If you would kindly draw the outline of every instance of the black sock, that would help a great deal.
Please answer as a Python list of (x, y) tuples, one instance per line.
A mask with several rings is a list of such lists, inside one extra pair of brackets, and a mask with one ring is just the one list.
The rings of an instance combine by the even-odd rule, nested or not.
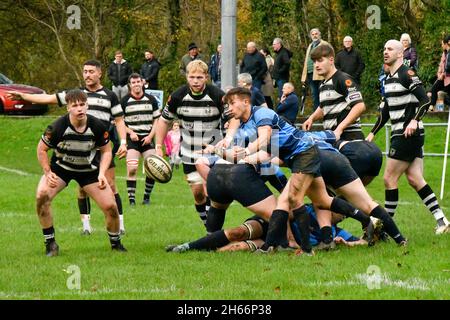
[(357, 209), (351, 205), (351, 204), (344, 200), (336, 197), (334, 197), (331, 204), (330, 209), (333, 212), (342, 214), (348, 217), (353, 217)]
[(115, 196), (116, 203), (118, 208), (119, 215), (122, 215), (123, 214), (122, 203), (121, 198), (119, 193), (117, 193), (113, 196)]
[(206, 208), (206, 203), (198, 205), (196, 204), (195, 203), (196, 210), (198, 213), (200, 218), (205, 226), (206, 226), (207, 217)]
[(112, 247), (119, 245), (121, 241), (120, 234), (121, 233), (117, 233), (109, 232), (108, 230), (107, 234), (108, 232), (109, 239)]
[(85, 197), (87, 198), (78, 198), (78, 204), (79, 212), (80, 214), (89, 215), (90, 213), (90, 202), (89, 197)]
[(224, 231), (223, 230), (219, 230), (219, 231), (214, 232), (202, 238), (195, 241), (189, 243), (189, 247), (190, 249), (199, 250), (214, 250), (218, 248), (222, 247), (230, 243), (230, 242), (227, 238)]
[(396, 208), (397, 208), (399, 199), (399, 190), (397, 189), (393, 189), (391, 190), (385, 190), (385, 207), (388, 214), (392, 217), (394, 216)]
[(332, 242), (333, 240), (332, 232), (332, 228), (329, 226), (325, 226), (321, 228), (322, 243), (323, 242), (326, 244), (328, 244)]
[(427, 183), (423, 188), (418, 191), (418, 193), (422, 200), (425, 205), (428, 209), (433, 215), (439, 226), (445, 224), (444, 219), (445, 216), (440, 207), (436, 196), (431, 188)]
[(285, 245), (287, 243), (287, 222), (289, 217), (289, 213), (287, 211), (275, 209), (270, 217), (269, 224), (265, 244), (263, 245), (263, 249), (267, 250), (268, 247), (271, 246)]
[(312, 247), (310, 243), (310, 217), (305, 205), (302, 205), (302, 206), (294, 210), (293, 211), (294, 219), (296, 222), (300, 231), (301, 237), (301, 249), (305, 252), (309, 253), (312, 251)]
[[(358, 209), (356, 209), (350, 214), (345, 217), (349, 217), (354, 219), (360, 222), (362, 226), (363, 229), (367, 227), (369, 225), (370, 221), (370, 217), (366, 214), (362, 212)], [(339, 195), (341, 196), (337, 196), (337, 198), (347, 201), (344, 196)]]
[(226, 209), (219, 209), (212, 207), (210, 207), (210, 208), (207, 215), (206, 224), (206, 228), (208, 233), (211, 233), (222, 229), (224, 222), (226, 213)]
[(135, 202), (135, 194), (136, 190), (137, 182), (136, 180), (128, 180), (126, 181), (128, 197), (130, 202)]
[(145, 183), (144, 200), (148, 200), (153, 189), (155, 184), (155, 180), (151, 179), (147, 177), (146, 178)]
[(51, 227), (43, 229), (42, 229), (45, 241), (45, 244), (48, 244), (55, 241), (55, 231), (53, 226), (51, 226)]
[(382, 206), (379, 205), (375, 208), (374, 208), (370, 214), (372, 216), (379, 219), (383, 222), (383, 228), (388, 234), (390, 236), (394, 239), (397, 244), (406, 239), (401, 235), (401, 234), (393, 219), (392, 218)]

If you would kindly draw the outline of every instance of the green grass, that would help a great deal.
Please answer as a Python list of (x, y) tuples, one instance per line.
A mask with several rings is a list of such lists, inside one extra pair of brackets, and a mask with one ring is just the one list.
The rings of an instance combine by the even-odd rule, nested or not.
[[(126, 234), (122, 241), (129, 251), (125, 254), (111, 252), (102, 214), (93, 204), (92, 221), (95, 231), (89, 238), (80, 236), (81, 226), (75, 196), (76, 187), (74, 182), (53, 201), (54, 222), (57, 240), (60, 246), (60, 257), (48, 258), (44, 255), (43, 238), (35, 212), (35, 191), (41, 172), (36, 157), (36, 145), (50, 118), (16, 118), (0, 117), (0, 217), (1, 245), (0, 266), (0, 299), (271, 299), (450, 299), (450, 235), (434, 236), (434, 220), (403, 177), (400, 186), (400, 204), (395, 218), (403, 233), (410, 241), (408, 248), (399, 248), (392, 242), (380, 243), (373, 247), (341, 248), (334, 252), (318, 253), (313, 257), (299, 257), (284, 253), (268, 256), (261, 256), (244, 252), (234, 253), (191, 252), (183, 254), (169, 254), (164, 251), (165, 245), (193, 240), (204, 235), (205, 231), (194, 209), (192, 196), (180, 170), (176, 171), (171, 182), (165, 185), (157, 184), (152, 197), (152, 205), (148, 208), (138, 204), (135, 209), (128, 206), (125, 189), (125, 161), (118, 161), (118, 183), (124, 204)], [(439, 194), (443, 159), (428, 157), (425, 162), (425, 177), (436, 193)], [(427, 129), (426, 152), (443, 152), (445, 135), (444, 128)], [(238, 225), (250, 214), (239, 205), (235, 203), (228, 212), (225, 227)], [(379, 268), (383, 276), (379, 290), (369, 290), (365, 280), (368, 268), (373, 265)], [(68, 290), (67, 282), (70, 276), (66, 271), (72, 265), (78, 266), (81, 272), (81, 290)], [(380, 176), (369, 186), (369, 191), (381, 204), (384, 200), (384, 188)], [(360, 226), (354, 221), (346, 220), (342, 225), (355, 234), (360, 235)], [(445, 196), (441, 204), (449, 217), (449, 199)], [(137, 199), (142, 200), (143, 180), (139, 180)], [(28, 174), (22, 175), (5, 169), (19, 170)], [(376, 140), (383, 143), (383, 131)], [(450, 184), (445, 194), (450, 193)]]

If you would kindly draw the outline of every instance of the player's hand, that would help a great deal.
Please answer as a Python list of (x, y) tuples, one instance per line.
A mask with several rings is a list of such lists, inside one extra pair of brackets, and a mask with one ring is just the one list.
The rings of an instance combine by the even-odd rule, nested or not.
[(335, 136), (335, 140), (338, 141), (339, 141), (342, 134), (342, 130), (340, 128), (336, 128), (333, 132), (333, 133)]
[(121, 159), (125, 157), (126, 157), (127, 153), (127, 146), (125, 145), (120, 145), (120, 146), (116, 154), (117, 155), (119, 159)]
[(215, 146), (217, 148), (227, 148), (231, 145), (232, 139), (233, 138), (226, 137), (225, 138), (219, 141)]
[(347, 241), (342, 238), (343, 237), (337, 236), (334, 239), (335, 243), (338, 244), (342, 244), (347, 245)]
[(130, 136), (130, 138), (131, 140), (136, 142), (140, 140), (139, 139), (138, 135), (134, 132), (133, 132), (129, 134)]
[(406, 128), (404, 134), (405, 137), (407, 138), (413, 135), (417, 129), (418, 124), (417, 120), (412, 119)]
[(203, 144), (204, 149), (195, 151), (195, 153), (202, 154), (210, 154), (214, 153), (215, 147), (215, 146), (208, 144)]
[(6, 97), (8, 98), (6, 99), (13, 100), (24, 100), (22, 96), (22, 93), (17, 91), (7, 91)]
[(311, 128), (313, 123), (312, 119), (308, 118), (302, 125), (302, 129), (305, 131), (309, 131)]
[(369, 142), (372, 142), (374, 138), (374, 135), (371, 131), (366, 138), (365, 140)]
[(106, 178), (104, 174), (100, 173), (99, 172), (98, 179), (98, 185), (99, 189), (105, 189), (108, 183)]
[(146, 137), (142, 139), (142, 146), (148, 145), (151, 144), (151, 140), (149, 136), (147, 135)]
[(51, 188), (55, 188), (57, 185), (57, 180), (58, 182), (57, 176), (54, 172), (50, 171), (45, 174), (47, 182), (47, 185)]
[(163, 152), (162, 147), (158, 147), (160, 148), (155, 148), (155, 154), (161, 157), (163, 157)]

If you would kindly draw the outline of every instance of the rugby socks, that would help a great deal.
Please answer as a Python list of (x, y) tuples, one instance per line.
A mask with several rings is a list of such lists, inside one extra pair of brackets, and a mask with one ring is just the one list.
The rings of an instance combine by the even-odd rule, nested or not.
[(332, 230), (331, 226), (325, 226), (321, 228), (321, 232), (322, 240), (323, 243), (328, 244), (332, 242), (333, 241)]
[(336, 197), (334, 197), (331, 204), (330, 209), (332, 211), (336, 213), (339, 213), (349, 217), (354, 215), (356, 208), (354, 208), (351, 204), (346, 201)]
[(388, 190), (386, 188), (385, 193), (385, 207), (388, 214), (392, 217), (394, 216), (396, 208), (397, 208), (399, 199), (399, 193), (398, 189), (394, 189)]
[[(293, 210), (293, 215), (296, 222), (300, 231), (301, 237), (301, 249), (306, 253), (311, 253), (312, 249), (312, 247), (310, 243), (310, 217), (308, 213), (305, 205), (302, 205), (302, 206), (298, 208)], [(329, 243), (330, 243), (332, 239), (328, 242)], [(330, 235), (331, 237), (331, 233), (330, 231)]]
[(145, 184), (144, 199), (143, 197), (144, 203), (151, 201), (150, 200), (150, 195), (153, 189), (155, 184), (155, 180), (154, 180), (150, 178), (146, 177)]
[(78, 206), (82, 223), (83, 225), (83, 230), (88, 230), (86, 231), (91, 232), (90, 219), (90, 199), (91, 198), (88, 197), (84, 198), (78, 198)]
[(265, 243), (261, 249), (267, 251), (270, 246), (274, 246), (275, 247), (281, 245), (288, 245), (287, 236), (287, 225), (289, 214), (287, 211), (277, 209), (273, 211), (273, 212), (270, 218), (269, 223), (268, 230)]
[(216, 250), (216, 249), (224, 246), (230, 243), (230, 242), (226, 236), (224, 230), (221, 230), (214, 232), (202, 238), (195, 241), (189, 243), (189, 249), (200, 250)]
[(135, 194), (136, 190), (137, 182), (136, 180), (127, 180), (126, 183), (127, 187), (127, 191), (130, 205), (135, 205)]
[(118, 209), (119, 214), (120, 230), (123, 231), (125, 230), (124, 226), (123, 217), (123, 211), (121, 198), (119, 194), (119, 193), (114, 194), (115, 198)]
[(207, 232), (209, 233), (213, 233), (214, 232), (222, 229), (224, 222), (226, 213), (226, 209), (219, 209), (212, 207), (210, 207), (205, 224)]
[(120, 233), (118, 233), (107, 231), (111, 245), (112, 247), (116, 247), (120, 245), (121, 243)]
[(205, 226), (206, 227), (207, 216), (206, 207), (206, 203), (202, 204), (199, 204), (201, 205), (195, 204), (196, 210), (200, 218)]
[(55, 241), (55, 231), (53, 226), (51, 226), (51, 227), (43, 229), (42, 229), (46, 245), (50, 243)]
[[(348, 215), (345, 217), (349, 217), (354, 219), (360, 222), (362, 226), (363, 229), (367, 227), (369, 225), (370, 221), (370, 217), (366, 214), (362, 212), (358, 209), (356, 209)], [(339, 196), (337, 197), (345, 201), (345, 198), (341, 196)]]
[(443, 212), (440, 207), (437, 199), (434, 193), (431, 188), (427, 183), (423, 188), (418, 191), (418, 193), (422, 200), (425, 205), (432, 214), (437, 222), (438, 226), (440, 226), (448, 224), (448, 222)]
[(383, 228), (388, 234), (390, 236), (394, 239), (397, 244), (401, 243), (401, 242), (406, 240), (401, 234), (393, 219), (392, 218), (382, 206), (379, 205), (373, 209), (370, 214), (370, 216), (372, 216), (381, 220), (383, 224)]

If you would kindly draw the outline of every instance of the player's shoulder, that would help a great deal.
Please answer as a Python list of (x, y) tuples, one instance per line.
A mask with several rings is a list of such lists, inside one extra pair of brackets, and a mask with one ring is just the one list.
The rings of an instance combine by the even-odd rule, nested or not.
[(146, 97), (150, 102), (152, 104), (156, 103), (157, 105), (157, 101), (155, 97), (149, 93), (144, 93), (144, 97)]
[(105, 122), (89, 114), (87, 114), (87, 121), (88, 127), (89, 127), (94, 130), (94, 131), (98, 129), (98, 130), (104, 132), (102, 131), (108, 130), (107, 125), (106, 127)]
[(210, 84), (207, 84), (205, 89), (209, 95), (212, 95), (216, 97), (223, 97), (225, 94), (225, 92), (218, 87), (214, 85)]

